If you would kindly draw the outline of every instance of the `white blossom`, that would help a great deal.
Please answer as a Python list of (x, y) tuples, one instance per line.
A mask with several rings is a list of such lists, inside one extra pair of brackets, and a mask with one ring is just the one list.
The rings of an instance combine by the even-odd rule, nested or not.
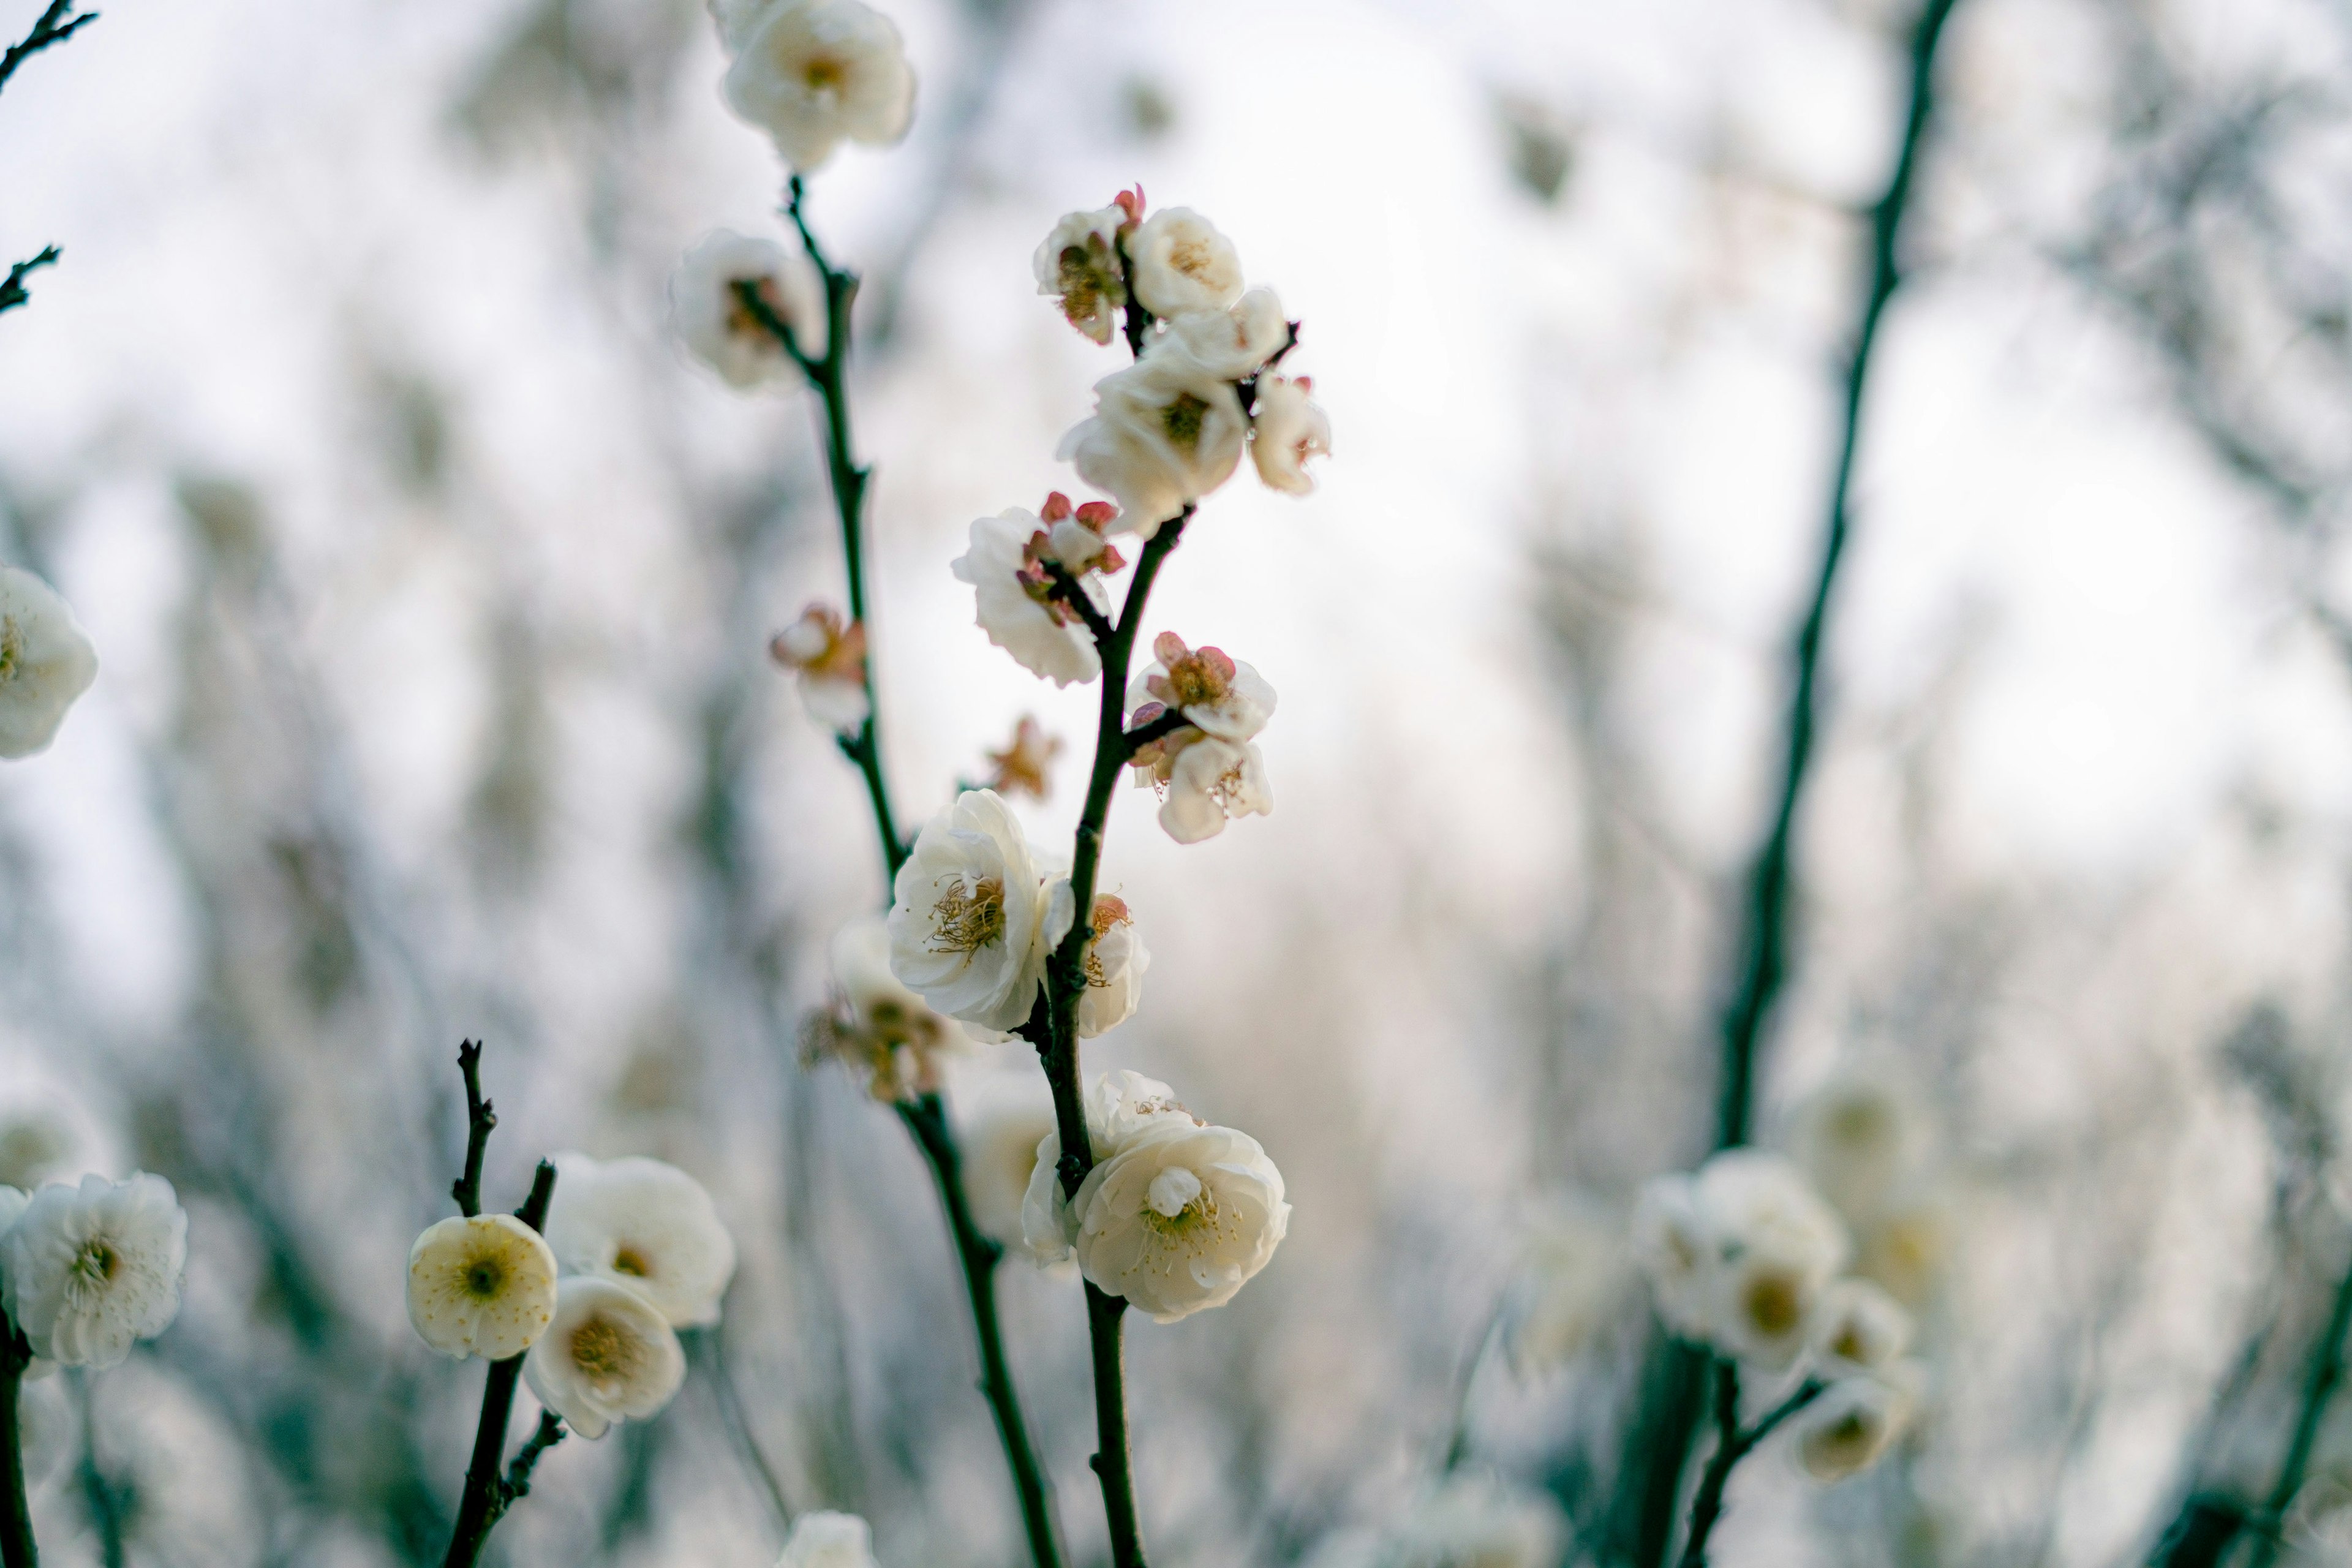
[(1593, 1202), (1566, 1194), (1545, 1203), (1532, 1215), (1522, 1253), (1520, 1289), (1506, 1325), (1505, 1345), (1513, 1367), (1524, 1378), (1560, 1367), (1589, 1346), (1607, 1327), (1633, 1269), (1622, 1226)]
[(686, 253), (670, 282), (671, 326), (688, 349), (733, 387), (749, 389), (800, 374), (784, 345), (740, 297), (740, 286), (748, 284), (769, 312), (788, 328), (798, 349), (812, 359), (824, 357), (827, 330), (824, 284), (813, 262), (800, 251), (790, 251), (769, 240), (719, 229), (706, 236)]
[(1810, 1349), (1822, 1365), (1837, 1371), (1868, 1371), (1888, 1366), (1908, 1348), (1914, 1329), (1910, 1314), (1886, 1290), (1864, 1279), (1847, 1278), (1833, 1281), (1824, 1291), (1815, 1308), (1808, 1332)]
[(578, 1152), (556, 1155), (559, 1176), (545, 1226), (548, 1243), (566, 1272), (600, 1278), (638, 1291), (676, 1328), (718, 1322), (723, 1295), (736, 1270), (736, 1247), (708, 1192), (688, 1173), (663, 1162), (640, 1156), (600, 1162)]
[(1046, 886), (1037, 858), (1011, 811), (994, 792), (968, 791), (925, 825), (896, 879), (888, 923), (893, 973), (940, 1012), (986, 1030), (1010, 1031), (1027, 1021), (1050, 950), (1066, 934), (1075, 914), (1066, 882)]
[(686, 1365), (682, 1347), (660, 1310), (635, 1290), (599, 1277), (573, 1276), (561, 1281), (553, 1321), (527, 1354), (523, 1374), (536, 1398), (584, 1438), (599, 1438), (617, 1421), (647, 1417), (666, 1406), (682, 1384)]
[(1172, 318), (1166, 330), (1209, 373), (1234, 382), (1254, 376), (1289, 341), (1290, 328), (1277, 295), (1267, 288), (1249, 289), (1229, 310), (1189, 310)]
[(1119, 231), (1132, 222), (1127, 205), (1116, 204), (1100, 210), (1066, 214), (1039, 246), (1033, 261), (1039, 294), (1056, 299), (1069, 324), (1097, 343), (1109, 344), (1118, 329), (1118, 311), (1127, 302), (1127, 289), (1117, 250)]
[(1149, 540), (1160, 525), (1227, 480), (1240, 463), (1249, 426), (1234, 384), (1203, 367), (1177, 338), (1153, 342), (1140, 361), (1096, 383), (1094, 415), (1066, 432), (1055, 455), (1074, 465), (1085, 481), (1115, 497), (1121, 510), (1120, 526)]
[(1220, 834), (1232, 817), (1271, 814), (1274, 803), (1261, 752), (1254, 743), (1235, 743), (1203, 735), (1174, 753), (1158, 820), (1175, 842), (1192, 845)]
[(863, 622), (849, 622), (830, 605), (810, 604), (799, 619), (774, 636), (770, 644), (771, 658), (797, 676), (803, 700), (811, 717), (841, 734), (855, 734), (862, 728), (871, 711), (865, 687), (866, 676), (866, 638)]
[(1097, 895), (1089, 921), (1094, 933), (1086, 943), (1084, 964), (1087, 984), (1078, 1006), (1078, 1035), (1089, 1038), (1102, 1035), (1131, 1016), (1139, 1005), (1142, 978), (1150, 960), (1127, 903), (1112, 895)]
[(50, 744), (72, 705), (93, 683), (99, 668), (94, 647), (63, 599), (37, 576), (15, 567), (0, 566), (0, 759), (20, 759), (42, 752)]
[(1150, 216), (1131, 236), (1129, 246), (1135, 297), (1157, 317), (1171, 318), (1191, 311), (1223, 311), (1243, 295), (1242, 268), (1235, 246), (1204, 217), (1187, 207), (1170, 207)]
[(1850, 1242), (1839, 1220), (1788, 1161), (1753, 1149), (1735, 1149), (1715, 1156), (1694, 1175), (1664, 1177), (1646, 1185), (1634, 1216), (1634, 1249), (1655, 1291), (1660, 1314), (1679, 1331), (1765, 1367), (1784, 1368), (1801, 1352), (1815, 1303), (1847, 1256)]
[(1887, 1069), (1849, 1068), (1833, 1078), (1801, 1103), (1792, 1121), (1790, 1145), (1795, 1157), (1818, 1191), (1852, 1222), (1860, 1223), (1875, 1216), (1920, 1169), (1927, 1148), (1928, 1114), (1907, 1081)]
[[(976, 623), (1025, 668), (1061, 686), (1091, 680), (1100, 673), (1100, 659), (1092, 637), (1075, 609), (1056, 596), (1043, 561), (1052, 558), (1051, 537), (1035, 514), (1012, 508), (998, 516), (972, 521), (968, 552), (951, 563), (955, 577), (975, 587)], [(1108, 613), (1110, 599), (1097, 576), (1090, 572), (1076, 574), (1078, 586), (1096, 609)]]
[(805, 1512), (793, 1521), (777, 1568), (875, 1568), (869, 1527), (862, 1517), (832, 1511)]
[(1840, 1379), (1794, 1418), (1796, 1452), (1800, 1464), (1812, 1478), (1827, 1483), (1853, 1476), (1875, 1463), (1910, 1424), (1917, 1398), (1909, 1377), (1864, 1374)]
[(1034, 1068), (1021, 1072), (995, 1092), (961, 1093), (961, 1135), (966, 1194), (977, 1226), (1008, 1249), (1024, 1246), (1024, 1205), (1038, 1164), (1039, 1145), (1055, 1131), (1055, 1113), (1050, 1090)]
[(1146, 703), (1158, 704), (1158, 710), (1176, 709), (1192, 726), (1219, 739), (1237, 742), (1250, 741), (1262, 732), (1277, 705), (1276, 690), (1251, 665), (1234, 660), (1214, 646), (1192, 649), (1173, 632), (1162, 632), (1153, 641), (1154, 660), (1132, 683), (1129, 698), (1136, 723), (1158, 715), (1141, 710)]
[(406, 1302), (413, 1327), (431, 1349), (455, 1358), (476, 1355), (498, 1362), (523, 1352), (545, 1331), (555, 1311), (558, 1263), (541, 1234), (509, 1214), (446, 1218), (426, 1228), (413, 1246), (408, 1267)]
[(1003, 796), (1024, 793), (1042, 802), (1050, 795), (1050, 767), (1064, 747), (1060, 738), (1049, 735), (1033, 715), (1024, 715), (1017, 721), (1013, 734), (1004, 750), (986, 752), (992, 771), (987, 786)]
[(725, 78), (725, 96), (737, 115), (767, 131), (792, 167), (804, 173), (820, 166), (843, 139), (877, 146), (894, 143), (903, 136), (911, 119), (915, 82), (897, 26), (859, 0), (801, 0), (772, 5), (744, 27), (737, 54)]
[(0, 1300), (37, 1356), (68, 1365), (106, 1369), (125, 1360), (134, 1341), (160, 1334), (177, 1313), (186, 1254), (187, 1218), (168, 1180), (142, 1172), (119, 1184), (91, 1173), (76, 1185), (49, 1184), (32, 1195), (0, 1242)]
[(1934, 1296), (1952, 1247), (1955, 1220), (1949, 1195), (1938, 1185), (1924, 1183), (1902, 1189), (1880, 1205), (1858, 1229), (1853, 1272), (1882, 1286), (1899, 1301), (1915, 1310), (1925, 1307)]
[(1331, 431), (1328, 416), (1308, 395), (1312, 389), (1311, 378), (1267, 377), (1258, 383), (1249, 449), (1262, 481), (1271, 488), (1295, 496), (1311, 493), (1315, 481), (1305, 467), (1308, 458), (1331, 451)]
[(868, 1091), (878, 1100), (895, 1100), (937, 1090), (940, 1086), (940, 1058), (968, 1048), (967, 1039), (946, 1018), (895, 976), (891, 965), (891, 937), (885, 919), (867, 915), (845, 923), (835, 934), (831, 949), (835, 1007), (815, 1021), (814, 1043), (866, 1072)]
[[(1195, 1120), (1175, 1099), (1171, 1086), (1126, 1068), (1097, 1078), (1085, 1094), (1085, 1110), (1091, 1152), (1097, 1163), (1107, 1160), (1131, 1141), (1173, 1124), (1195, 1125)], [(1051, 1124), (1036, 1152), (1032, 1178), (1024, 1203), (1024, 1241), (1033, 1259), (1043, 1267), (1072, 1258), (1077, 1233), (1076, 1215), (1064, 1197), (1057, 1170), (1061, 1151), (1058, 1128)]]

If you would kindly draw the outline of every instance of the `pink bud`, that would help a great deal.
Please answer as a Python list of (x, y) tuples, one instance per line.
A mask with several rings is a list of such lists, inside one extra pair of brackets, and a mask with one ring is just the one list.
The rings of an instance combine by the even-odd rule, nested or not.
[(1073, 515), (1073, 508), (1069, 497), (1057, 490), (1049, 493), (1039, 513), (1041, 521), (1050, 524)]
[(1176, 662), (1185, 658), (1190, 651), (1181, 637), (1172, 632), (1162, 632), (1154, 639), (1153, 649), (1156, 658), (1164, 665), (1172, 667)]
[(1077, 506), (1076, 514), (1076, 520), (1099, 532), (1119, 515), (1118, 506), (1107, 501), (1093, 500)]

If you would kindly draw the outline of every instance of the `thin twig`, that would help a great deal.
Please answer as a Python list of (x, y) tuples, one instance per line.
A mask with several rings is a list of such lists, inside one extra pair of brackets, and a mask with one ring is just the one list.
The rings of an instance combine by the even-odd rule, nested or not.
[(1089, 598), (1077, 580), (1060, 562), (1048, 559), (1042, 563), (1053, 584), (1053, 595), (1079, 617), (1099, 647), (1112, 634), (1113, 628), (1109, 619)]
[(1736, 1466), (1779, 1426), (1810, 1405), (1826, 1390), (1826, 1383), (1811, 1377), (1751, 1426), (1742, 1429), (1738, 1421), (1739, 1381), (1736, 1363), (1719, 1357), (1715, 1363), (1715, 1404), (1718, 1430), (1718, 1444), (1703, 1474), (1692, 1504), (1689, 1531), (1680, 1561), (1681, 1568), (1705, 1568), (1707, 1542), (1722, 1514), (1726, 1488)]
[(541, 1457), (567, 1436), (562, 1418), (552, 1411), (542, 1410), (538, 1427), (510, 1462), (499, 1484), (497, 1506), (493, 1518), (500, 1517), (513, 1502), (530, 1494), (532, 1477)]
[(0, 279), (0, 312), (24, 305), (29, 300), (29, 293), (23, 281), (35, 269), (54, 265), (60, 259), (61, 250), (52, 244), (30, 258), (11, 265), (4, 281)]
[(492, 1103), (481, 1092), (479, 1076), (480, 1043), (467, 1039), (461, 1043), (457, 1056), (467, 1098), (468, 1128), (462, 1174), (452, 1185), (452, 1194), (465, 1218), (478, 1217), (480, 1213), (480, 1177), (488, 1136), (498, 1124)]
[(35, 54), (68, 39), (90, 22), (98, 20), (99, 12), (72, 16), (76, 0), (53, 0), (24, 39), (0, 54), (0, 87), (4, 87), (22, 63)]
[(698, 1337), (706, 1349), (705, 1363), (721, 1416), (748, 1469), (757, 1478), (781, 1528), (788, 1531), (795, 1517), (782, 1483), (751, 1426), (727, 1352), (722, 1326)]

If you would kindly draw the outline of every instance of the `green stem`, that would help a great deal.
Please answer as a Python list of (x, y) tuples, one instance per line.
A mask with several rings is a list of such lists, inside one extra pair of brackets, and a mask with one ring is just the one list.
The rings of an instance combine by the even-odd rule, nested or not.
[(1743, 1429), (1738, 1423), (1739, 1381), (1736, 1363), (1720, 1358), (1715, 1363), (1715, 1406), (1719, 1434), (1717, 1446), (1704, 1471), (1692, 1505), (1689, 1531), (1680, 1563), (1682, 1568), (1705, 1568), (1708, 1541), (1722, 1514), (1725, 1493), (1732, 1472), (1742, 1459), (1783, 1423), (1817, 1399), (1828, 1386), (1818, 1379), (1810, 1379), (1750, 1426)]
[[(507, 1502), (501, 1474), (507, 1430), (525, 1355), (520, 1354), (489, 1364), (482, 1407), (457, 1518), (443, 1568), (473, 1568)], [(542, 1228), (556, 1178), (555, 1168), (544, 1160), (539, 1164), (529, 1197), (515, 1216), (536, 1231)]]
[(37, 1568), (38, 1553), (32, 1529), (23, 1458), (20, 1400), (24, 1373), (32, 1357), (28, 1344), (12, 1324), (0, 1318), (0, 1568)]
[(2314, 1349), (2305, 1377), (2297, 1420), (2281, 1471), (2264, 1510), (2263, 1522), (2268, 1526), (2258, 1538), (2251, 1555), (2249, 1568), (2272, 1568), (2282, 1544), (2279, 1526), (2302, 1487), (2326, 1410), (2346, 1374), (2346, 1338), (2352, 1330), (2352, 1268), (2348, 1268), (2336, 1291), (2326, 1327)]

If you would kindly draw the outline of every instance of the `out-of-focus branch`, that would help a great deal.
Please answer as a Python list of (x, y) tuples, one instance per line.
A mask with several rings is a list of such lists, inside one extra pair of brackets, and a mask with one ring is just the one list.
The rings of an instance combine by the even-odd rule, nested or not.
[(52, 244), (26, 260), (11, 265), (5, 279), (0, 280), (0, 312), (25, 305), (30, 298), (23, 280), (31, 273), (41, 268), (55, 265), (60, 258), (61, 251)]
[(52, 0), (26, 37), (0, 54), (0, 89), (10, 79), (25, 60), (37, 53), (67, 40), (87, 25), (98, 19), (100, 13), (75, 15), (76, 0)]
[(1783, 1423), (1809, 1405), (1825, 1391), (1826, 1384), (1811, 1377), (1751, 1426), (1743, 1428), (1738, 1422), (1739, 1378), (1736, 1363), (1718, 1357), (1715, 1363), (1715, 1406), (1718, 1427), (1718, 1444), (1702, 1475), (1692, 1504), (1689, 1529), (1679, 1568), (1705, 1568), (1708, 1541), (1721, 1516), (1725, 1492), (1732, 1471), (1739, 1462)]
[(2278, 1479), (2267, 1500), (2261, 1521), (2264, 1527), (2250, 1555), (2250, 1568), (2272, 1568), (2281, 1547), (2280, 1525), (2303, 1485), (2326, 1412), (2346, 1376), (2347, 1365), (2346, 1337), (2352, 1330), (2352, 1266), (2348, 1266), (2336, 1291), (2327, 1322), (2313, 1351), (2301, 1394), (2296, 1423)]
[(0, 1318), (0, 1568), (37, 1568), (37, 1551), (33, 1535), (23, 1461), (19, 1397), (25, 1373), (32, 1358), (29, 1346), (14, 1323)]

